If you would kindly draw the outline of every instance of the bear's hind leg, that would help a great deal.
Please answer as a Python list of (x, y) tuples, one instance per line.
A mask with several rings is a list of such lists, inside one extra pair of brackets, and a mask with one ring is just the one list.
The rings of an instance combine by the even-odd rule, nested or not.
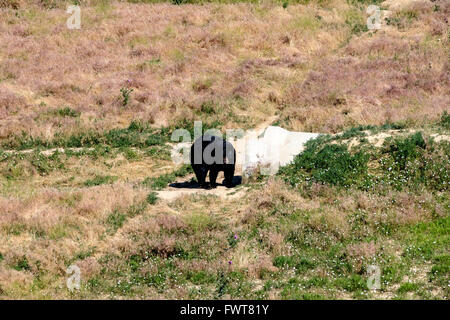
[(225, 180), (224, 178), (223, 184), (228, 188), (233, 186), (233, 179), (234, 175), (235, 167), (234, 165), (226, 165), (225, 167), (224, 174)]

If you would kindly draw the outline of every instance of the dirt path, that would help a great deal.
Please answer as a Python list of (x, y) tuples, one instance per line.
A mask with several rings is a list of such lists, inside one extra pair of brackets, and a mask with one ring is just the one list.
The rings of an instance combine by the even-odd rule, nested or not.
[[(157, 192), (159, 198), (168, 201), (172, 201), (176, 199), (180, 196), (198, 194), (219, 196), (217, 197), (230, 199), (237, 198), (243, 196), (248, 188), (247, 187), (239, 186), (232, 188), (227, 188), (221, 185), (214, 189), (207, 190), (199, 188), (198, 185), (194, 184), (190, 185), (186, 180), (190, 180), (193, 176), (189, 177), (186, 177), (181, 181), (175, 183), (163, 190)], [(174, 187), (177, 183), (181, 186), (179, 187)], [(218, 181), (221, 181), (221, 178), (218, 178)], [(183, 184), (186, 187), (182, 187)]]

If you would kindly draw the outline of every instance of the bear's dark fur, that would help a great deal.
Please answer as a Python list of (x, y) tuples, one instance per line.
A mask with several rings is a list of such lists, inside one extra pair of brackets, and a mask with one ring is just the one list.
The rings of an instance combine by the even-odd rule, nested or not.
[[(236, 152), (232, 144), (221, 138), (216, 136), (207, 135), (203, 135), (195, 140), (191, 148), (190, 158), (192, 167), (198, 182), (202, 188), (213, 188), (217, 187), (216, 180), (219, 172), (223, 170), (225, 179), (224, 179), (223, 184), (227, 187), (233, 187), (233, 182), (232, 184), (235, 168)], [(209, 174), (210, 186), (207, 185), (205, 181), (209, 170)], [(218, 152), (216, 156), (216, 151)]]

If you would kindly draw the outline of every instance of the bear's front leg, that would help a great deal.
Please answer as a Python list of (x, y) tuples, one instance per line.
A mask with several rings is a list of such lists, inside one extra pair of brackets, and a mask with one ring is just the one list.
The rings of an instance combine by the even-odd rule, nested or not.
[(219, 172), (217, 169), (213, 168), (212, 170), (211, 168), (209, 175), (211, 188), (216, 188), (217, 186), (216, 180)]
[(197, 180), (201, 188), (203, 188), (207, 189), (208, 187), (208, 186), (205, 180), (208, 172), (208, 169), (204, 166), (206, 165), (192, 165), (194, 173), (195, 173)]

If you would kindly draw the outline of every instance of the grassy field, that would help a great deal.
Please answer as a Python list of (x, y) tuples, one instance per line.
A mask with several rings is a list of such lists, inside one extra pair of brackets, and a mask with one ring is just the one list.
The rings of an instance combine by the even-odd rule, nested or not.
[[(0, 0), (0, 217), (0, 298), (89, 299), (172, 299), (449, 299), (450, 263), (449, 176), (450, 158), (450, 41), (448, 1), (366, 1), (362, 0), (272, 1), (128, 1)], [(277, 125), (292, 130), (324, 133), (309, 143), (306, 150), (274, 177), (260, 176), (239, 187), (243, 196), (226, 198), (204, 194), (186, 195), (169, 202), (158, 198), (158, 192), (174, 180), (192, 178), (190, 166), (175, 166), (170, 157), (170, 135), (178, 127), (192, 128), (193, 120), (201, 120), (209, 127), (250, 129), (275, 115)], [(374, 3), (386, 10), (381, 31), (366, 30), (366, 6)], [(67, 4), (81, 4), (81, 30), (66, 29)], [(68, 266), (77, 265), (81, 271), (81, 289), (70, 292), (66, 286)], [(381, 290), (369, 290), (367, 270), (372, 264), (380, 268)]]

